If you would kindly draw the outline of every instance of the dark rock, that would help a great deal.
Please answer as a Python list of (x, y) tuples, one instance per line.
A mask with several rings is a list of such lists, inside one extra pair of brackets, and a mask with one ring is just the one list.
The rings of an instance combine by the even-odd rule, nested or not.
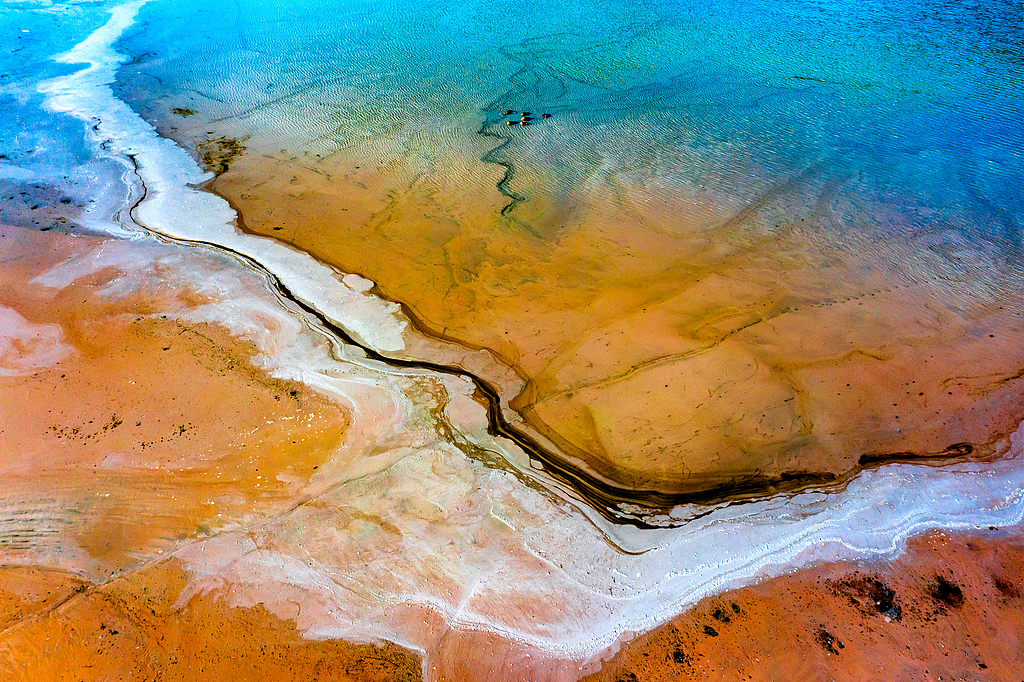
[(955, 608), (959, 607), (963, 604), (964, 598), (962, 589), (942, 576), (937, 575), (934, 582), (928, 586), (927, 591), (930, 597), (936, 601), (944, 605)]

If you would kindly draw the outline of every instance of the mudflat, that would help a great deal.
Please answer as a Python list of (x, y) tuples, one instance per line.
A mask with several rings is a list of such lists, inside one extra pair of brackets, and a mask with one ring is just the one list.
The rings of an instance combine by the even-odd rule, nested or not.
[[(60, 572), (36, 570), (37, 575), (72, 594), (57, 604), (29, 601), (32, 611), (0, 633), (0, 671), (7, 680), (125, 679), (204, 680), (253, 680), (411, 681), (422, 679), (418, 656), (395, 645), (358, 645), (339, 640), (321, 641), (303, 639), (292, 621), (275, 616), (261, 606), (232, 607), (227, 594), (187, 595), (188, 574), (172, 559), (101, 585), (89, 585)], [(0, 579), (5, 591), (26, 592), (28, 578), (16, 569), (0, 568)]]
[(4, 531), (9, 561), (53, 562), (92, 580), (134, 568), (175, 543), (205, 536), (226, 525), (260, 518), (294, 503), (294, 494), (333, 453), (348, 428), (348, 415), (337, 405), (301, 383), (275, 379), (257, 366), (254, 347), (219, 325), (187, 321), (187, 312), (201, 307), (209, 297), (184, 286), (147, 287), (144, 273), (129, 274), (114, 266), (60, 287), (49, 287), (35, 278), (82, 254), (101, 259), (103, 246), (124, 247), (112, 239), (39, 232), (4, 226), (0, 245), (3, 255), (0, 302), (6, 315), (19, 318), (21, 332), (0, 359), (0, 447), (6, 454), (1, 465), (0, 501), (8, 518)]

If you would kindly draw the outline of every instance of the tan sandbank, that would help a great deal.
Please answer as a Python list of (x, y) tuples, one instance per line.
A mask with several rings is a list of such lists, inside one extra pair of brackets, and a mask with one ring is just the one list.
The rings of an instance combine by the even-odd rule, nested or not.
[[(240, 209), (246, 229), (285, 240), (342, 269), (372, 278), (383, 296), (403, 303), (425, 333), (492, 351), (527, 383), (522, 393), (505, 395), (531, 428), (599, 473), (623, 485), (672, 493), (702, 490), (747, 477), (773, 477), (805, 471), (839, 476), (856, 468), (861, 457), (940, 454), (961, 443), (990, 444), (1014, 429), (1024, 415), (1021, 393), (1020, 300), (968, 246), (952, 242), (934, 250), (910, 237), (869, 244), (827, 243), (838, 188), (809, 174), (787, 190), (821, 196), (819, 203), (792, 207), (792, 218), (770, 225), (760, 218), (772, 195), (726, 215), (705, 196), (683, 196), (615, 180), (612, 193), (582, 193), (558, 200), (537, 196), (502, 217), (507, 199), (493, 187), (499, 172), (489, 165), (473, 166), (462, 157), (481, 150), (459, 149), (425, 167), (384, 155), (350, 159), (342, 153), (326, 159), (269, 152), (250, 145), (211, 186)], [(410, 337), (409, 354), (431, 350)]]
[(806, 569), (747, 588), (710, 597), (664, 626), (631, 640), (597, 673), (584, 679), (593, 681), (638, 682), (689, 680), (907, 680), (1018, 680), (1024, 663), (1024, 542), (1018, 532), (982, 531), (964, 536), (937, 532), (911, 541), (907, 554), (890, 563), (842, 563)]

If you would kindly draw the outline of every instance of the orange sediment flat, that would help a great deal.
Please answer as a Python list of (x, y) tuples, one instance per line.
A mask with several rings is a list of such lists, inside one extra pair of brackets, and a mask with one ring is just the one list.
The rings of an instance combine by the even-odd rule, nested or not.
[(209, 297), (172, 282), (145, 282), (146, 274), (113, 267), (88, 274), (62, 287), (47, 287), (37, 279), (42, 273), (82, 255), (100, 256), (112, 239), (39, 232), (4, 226), (0, 230), (0, 299), (7, 333), (0, 357), (0, 473), (0, 553), (0, 680), (130, 679), (201, 680), (412, 680), (421, 678), (419, 657), (397, 646), (304, 640), (294, 624), (259, 607), (233, 608), (214, 592), (182, 597), (190, 576), (172, 559), (151, 563), (162, 553), (233, 526), (285, 511), (301, 499), (296, 495), (343, 440), (350, 418), (338, 405), (303, 384), (274, 378), (257, 366), (254, 347), (218, 325), (187, 321), (187, 313), (210, 301)]
[[(254, 364), (255, 348), (217, 325), (184, 321), (182, 315), (204, 303), (204, 297), (183, 287), (140, 287), (120, 296), (109, 292), (133, 276), (113, 268), (77, 280), (62, 289), (48, 288), (32, 281), (45, 267), (102, 244), (104, 240), (4, 229), (0, 303), (22, 319), (26, 337), (9, 347), (2, 359), (7, 370), (0, 377), (0, 473), (0, 502), (7, 518), (1, 531), (6, 555), (31, 562), (33, 555), (94, 578), (127, 569), (181, 540), (210, 534), (218, 527), (261, 516), (294, 503), (294, 494), (339, 445), (349, 419), (341, 408), (303, 384), (273, 378)], [(28, 361), (42, 353), (40, 338), (53, 346), (55, 361), (37, 367)]]
[(747, 588), (704, 599), (697, 606), (650, 633), (641, 635), (626, 644), (587, 681), (642, 682), (689, 680), (907, 680), (1019, 680), (1024, 663), (1024, 544), (1019, 535), (990, 531), (956, 536), (938, 532), (911, 541), (907, 554), (890, 563), (841, 563), (806, 569)]
[[(421, 663), (416, 655), (394, 645), (357, 645), (338, 640), (318, 641), (302, 638), (291, 621), (274, 616), (262, 607), (230, 607), (214, 592), (180, 599), (189, 577), (172, 559), (100, 586), (83, 589), (80, 582), (64, 574), (47, 575), (37, 570), (34, 581), (49, 579), (53, 587), (75, 592), (73, 597), (53, 609), (41, 602), (37, 615), (26, 615), (0, 632), (0, 677), (5, 680), (43, 681), (156, 679), (187, 682), (210, 680), (229, 682), (259, 679), (267, 682), (300, 681), (402, 682), (421, 679)], [(22, 589), (28, 578), (0, 570), (0, 578), (8, 591)]]
[(0, 632), (22, 620), (39, 613), (47, 611), (61, 604), (88, 587), (87, 583), (73, 575), (56, 569), (45, 569), (37, 567), (12, 565), (14, 566), (0, 566)]

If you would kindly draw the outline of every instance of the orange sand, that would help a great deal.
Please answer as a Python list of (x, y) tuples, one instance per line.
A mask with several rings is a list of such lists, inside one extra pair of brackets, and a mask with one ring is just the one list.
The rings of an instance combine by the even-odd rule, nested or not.
[(88, 584), (73, 575), (57, 570), (25, 566), (0, 566), (0, 631), (6, 630), (10, 626), (35, 614), (51, 610), (87, 588)]
[[(93, 577), (122, 571), (187, 538), (204, 536), (225, 525), (259, 517), (295, 504), (295, 493), (331, 454), (346, 429), (347, 418), (340, 408), (302, 384), (274, 379), (252, 365), (253, 347), (208, 324), (185, 324), (157, 313), (187, 309), (202, 302), (190, 291), (171, 288), (114, 298), (101, 292), (106, 285), (126, 274), (111, 270), (56, 291), (29, 282), (32, 275), (99, 240), (5, 229), (4, 257), (0, 272), (0, 304), (13, 308), (33, 324), (58, 324), (69, 352), (55, 365), (0, 378), (0, 500), (7, 519), (0, 531), (0, 549), (24, 562), (43, 556)], [(87, 554), (68, 555), (68, 542)]]
[(999, 532), (982, 531), (975, 535), (933, 534), (911, 541), (908, 553), (893, 563), (843, 563), (803, 570), (747, 588), (708, 598), (670, 623), (630, 641), (588, 681), (639, 682), (690, 680), (907, 680), (986, 680), (1006, 682), (1020, 679), (1024, 664), (1024, 538)]
[[(235, 681), (260, 680), (265, 682), (302, 681), (400, 682), (422, 679), (419, 658), (395, 645), (356, 645), (341, 641), (312, 641), (301, 638), (292, 622), (280, 619), (259, 606), (251, 608), (230, 608), (213, 592), (178, 603), (188, 577), (173, 560), (80, 593), (55, 608), (40, 602), (37, 616), (24, 618), (0, 632), (0, 679), (32, 681), (99, 680)], [(62, 574), (47, 574), (37, 571), (35, 581), (50, 580), (55, 588), (80, 589), (77, 581)], [(25, 589), (26, 578), (0, 571), (6, 589)]]

